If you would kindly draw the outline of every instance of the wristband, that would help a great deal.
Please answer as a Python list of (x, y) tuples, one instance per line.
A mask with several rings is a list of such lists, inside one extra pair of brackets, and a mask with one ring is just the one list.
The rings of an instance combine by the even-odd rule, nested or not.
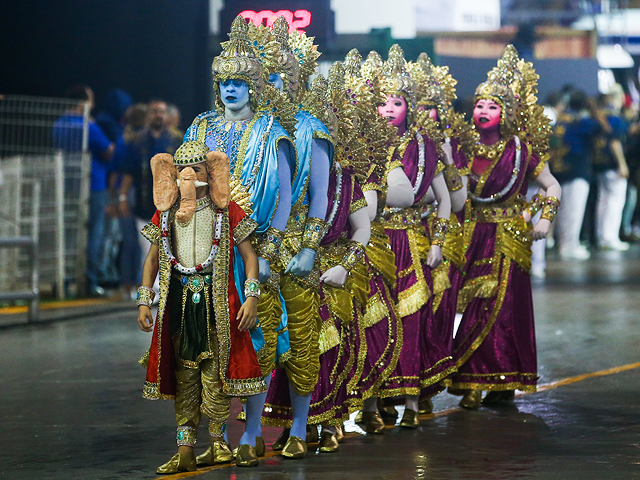
[(251, 297), (260, 298), (261, 292), (260, 287), (260, 283), (258, 279), (247, 279), (244, 284), (244, 294), (246, 298)]
[(540, 194), (533, 195), (534, 196), (523, 210), (523, 213), (528, 213), (532, 218), (539, 212), (542, 207), (545, 197)]
[(347, 252), (338, 264), (342, 266), (349, 272), (363, 259), (365, 251), (365, 247), (359, 242), (352, 240), (350, 240), (347, 248)]
[(321, 241), (325, 234), (326, 230), (327, 222), (314, 217), (309, 217), (306, 221), (302, 239), (301, 248), (309, 248), (315, 251), (317, 251)]
[(431, 235), (431, 245), (436, 245), (442, 247), (444, 244), (446, 233), (448, 229), (449, 220), (442, 218), (438, 217), (434, 219), (433, 224)]
[(137, 307), (144, 305), (150, 307), (152, 304), (155, 297), (155, 292), (151, 288), (144, 286), (140, 286), (137, 291)]
[(257, 254), (272, 264), (278, 256), (283, 237), (283, 232), (272, 227), (269, 227), (259, 245)]
[(542, 208), (542, 212), (541, 219), (546, 219), (552, 222), (554, 219), (560, 206), (560, 201), (555, 197), (546, 197), (543, 201), (544, 207)]
[(463, 187), (462, 179), (455, 165), (451, 164), (452, 165), (445, 165), (443, 172), (444, 179), (448, 189), (451, 192), (457, 191)]

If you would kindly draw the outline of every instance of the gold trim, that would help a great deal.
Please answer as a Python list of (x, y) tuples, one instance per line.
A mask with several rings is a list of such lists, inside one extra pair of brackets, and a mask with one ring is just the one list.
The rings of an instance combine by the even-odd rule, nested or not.
[(161, 232), (160, 228), (153, 223), (149, 222), (142, 228), (141, 233), (144, 237), (152, 243), (152, 244), (157, 245), (160, 243)]
[(248, 216), (245, 216), (236, 226), (233, 230), (234, 244), (237, 245), (247, 239), (258, 227), (258, 223), (252, 219)]

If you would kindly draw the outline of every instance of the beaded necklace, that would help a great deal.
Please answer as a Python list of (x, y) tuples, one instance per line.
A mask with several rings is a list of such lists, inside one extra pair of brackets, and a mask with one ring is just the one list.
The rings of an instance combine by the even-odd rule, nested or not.
[(331, 212), (327, 221), (327, 230), (332, 224), (336, 216), (341, 196), (342, 182), (343, 178), (341, 165), (337, 162), (335, 162), (336, 176), (336, 190), (334, 195), (334, 199)]
[[(516, 136), (514, 136), (516, 147), (515, 165), (509, 182), (505, 188), (498, 192), (487, 197), (476, 196), (473, 192), (469, 191), (468, 194), (471, 200), (480, 203), (493, 203), (502, 200), (515, 184), (520, 172), (521, 164), (521, 146), (520, 139)], [(483, 186), (488, 175), (485, 175), (485, 181), (481, 180), (478, 182)], [(503, 146), (502, 150), (504, 150)]]
[[(166, 211), (162, 213), (161, 220), (161, 235), (163, 248), (172, 267), (181, 273), (188, 275), (192, 275), (207, 269), (212, 263), (216, 255), (218, 247), (218, 244), (214, 241), (208, 258), (202, 263), (193, 267), (186, 267), (179, 263), (178, 261), (171, 251), (170, 244), (169, 222), (170, 212)], [(223, 215), (221, 212), (216, 214), (216, 223), (214, 235), (214, 240), (219, 240), (221, 236)]]

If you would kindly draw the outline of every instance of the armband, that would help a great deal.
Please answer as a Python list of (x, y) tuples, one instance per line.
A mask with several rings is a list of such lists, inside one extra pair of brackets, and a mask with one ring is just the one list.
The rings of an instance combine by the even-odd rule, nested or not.
[(448, 229), (449, 220), (442, 218), (438, 217), (434, 219), (431, 234), (431, 245), (436, 245), (442, 247), (444, 244), (446, 233)]
[(272, 227), (270, 227), (266, 232), (263, 238), (259, 243), (257, 254), (266, 260), (271, 264), (278, 257), (283, 238), (283, 232)]
[(552, 222), (556, 215), (560, 206), (560, 201), (555, 197), (546, 197), (543, 201), (544, 207), (542, 208), (542, 212), (541, 219), (546, 219)]
[(137, 291), (137, 306), (145, 305), (149, 307), (151, 306), (155, 297), (155, 292), (151, 288), (144, 286), (140, 286)]
[(443, 172), (444, 179), (448, 189), (451, 192), (457, 191), (463, 187), (463, 185), (461, 177), (456, 166), (452, 164), (453, 165), (445, 165)]
[(314, 217), (308, 217), (305, 224), (302, 240), (301, 248), (309, 248), (315, 251), (317, 250), (320, 243), (326, 232), (327, 222)]
[(351, 240), (347, 247), (347, 252), (338, 264), (342, 266), (349, 272), (363, 259), (365, 251), (365, 247), (359, 242)]

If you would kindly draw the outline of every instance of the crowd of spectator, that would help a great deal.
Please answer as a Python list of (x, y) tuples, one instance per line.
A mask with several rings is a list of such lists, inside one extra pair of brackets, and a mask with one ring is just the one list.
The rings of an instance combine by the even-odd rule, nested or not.
[[(123, 298), (135, 298), (137, 287), (141, 282), (142, 265), (150, 244), (138, 233), (155, 213), (152, 190), (152, 177), (149, 159), (158, 153), (174, 153), (182, 141), (183, 133), (180, 129), (180, 110), (161, 99), (153, 99), (146, 103), (135, 103), (127, 93), (121, 90), (114, 90), (108, 94), (95, 117), (90, 117), (88, 133), (88, 147), (91, 154), (91, 180), (88, 230), (86, 283), (88, 293), (93, 296), (105, 295), (104, 287), (119, 287)], [(66, 97), (78, 101), (78, 108), (69, 111), (54, 125), (54, 140), (58, 148), (71, 149), (68, 145), (79, 145), (70, 138), (83, 130), (67, 128), (74, 122), (82, 124), (86, 105), (91, 112), (94, 107), (94, 96), (92, 90), (84, 85), (76, 85), (66, 92)]]

